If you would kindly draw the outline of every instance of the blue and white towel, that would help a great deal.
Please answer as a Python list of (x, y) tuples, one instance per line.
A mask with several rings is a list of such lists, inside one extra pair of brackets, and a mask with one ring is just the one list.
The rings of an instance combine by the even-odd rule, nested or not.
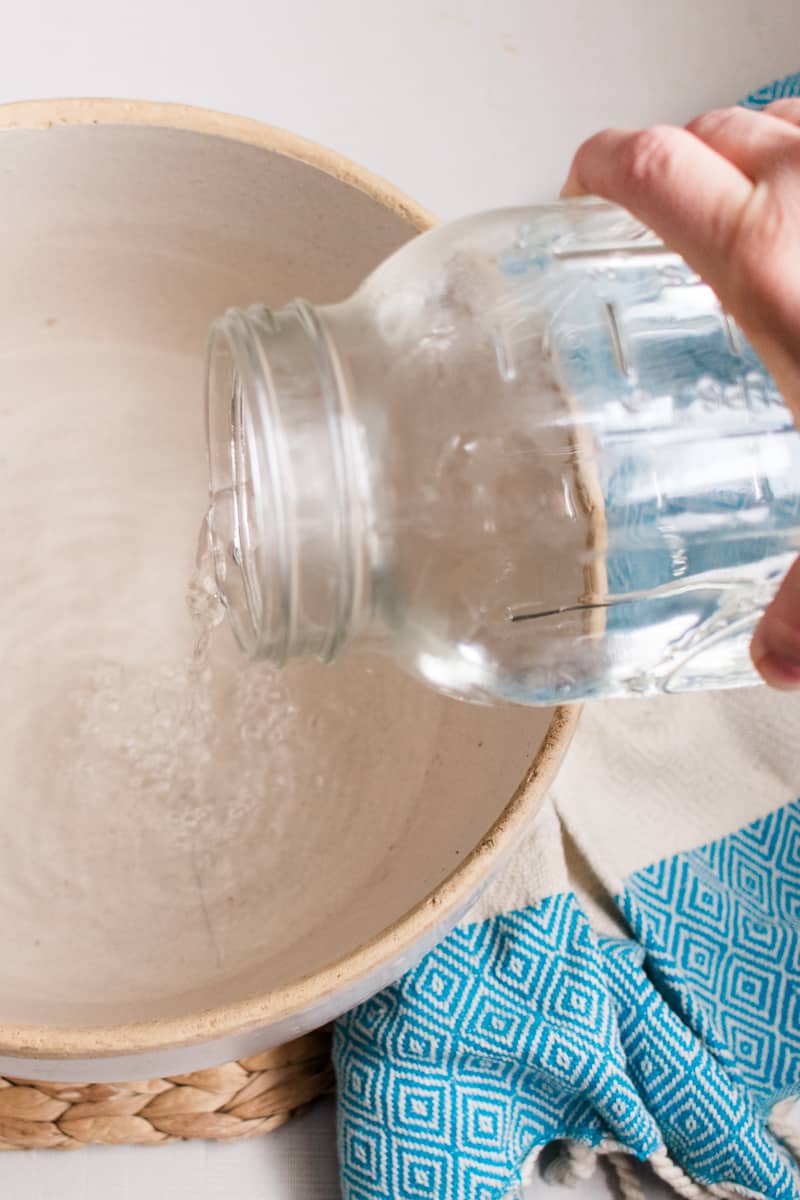
[[(758, 690), (590, 706), (557, 784), (507, 871), (485, 893), (470, 918), (404, 978), (340, 1020), (335, 1035), (341, 1177), (345, 1200), (499, 1200), (516, 1194), (526, 1173), (539, 1162), (552, 1180), (567, 1182), (591, 1173), (599, 1152), (613, 1158), (624, 1197), (640, 1197), (634, 1162), (645, 1162), (680, 1195), (800, 1200), (800, 1120), (793, 1119), (800, 1094), (800, 715), (800, 699)], [(749, 96), (753, 107), (800, 91), (799, 74)]]

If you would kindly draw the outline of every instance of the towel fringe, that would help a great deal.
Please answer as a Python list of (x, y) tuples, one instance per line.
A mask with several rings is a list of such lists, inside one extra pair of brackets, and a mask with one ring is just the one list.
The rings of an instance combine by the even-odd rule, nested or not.
[(665, 1146), (652, 1155), (648, 1161), (655, 1174), (679, 1196), (686, 1200), (707, 1200), (711, 1197), (723, 1195), (728, 1195), (728, 1193), (713, 1192), (695, 1182), (669, 1155)]
[(587, 1143), (573, 1140), (566, 1140), (556, 1156), (547, 1164), (542, 1173), (545, 1183), (573, 1187), (591, 1178), (597, 1168), (598, 1152)]
[(639, 1177), (638, 1161), (628, 1154), (620, 1153), (613, 1153), (608, 1155), (608, 1162), (615, 1175), (620, 1200), (647, 1200)]
[[(614, 1175), (620, 1200), (646, 1200), (640, 1177), (640, 1165), (638, 1160), (617, 1143), (609, 1140), (594, 1147), (585, 1142), (565, 1139), (560, 1145), (559, 1153), (542, 1169), (542, 1177), (547, 1184), (574, 1187), (590, 1179), (594, 1174), (601, 1158), (606, 1161)], [(709, 1188), (695, 1182), (669, 1155), (663, 1146), (647, 1160), (654, 1174), (682, 1200), (738, 1200), (750, 1194), (744, 1189), (719, 1184)]]

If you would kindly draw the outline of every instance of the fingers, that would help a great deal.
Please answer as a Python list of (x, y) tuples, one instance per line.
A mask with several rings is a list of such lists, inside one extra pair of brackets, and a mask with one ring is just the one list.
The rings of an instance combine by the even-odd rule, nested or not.
[(724, 288), (724, 273), (740, 216), (751, 195), (754, 185), (738, 167), (692, 133), (669, 125), (636, 131), (607, 130), (586, 141), (576, 153), (563, 195), (597, 194), (630, 210), (680, 254), (716, 289)]
[[(761, 112), (739, 109), (718, 110), (698, 117), (685, 129), (665, 125), (639, 131), (608, 129), (585, 142), (576, 154), (562, 195), (596, 194), (628, 209), (690, 263), (738, 320), (771, 371), (800, 424), (800, 357), (797, 338), (800, 318), (800, 287), (790, 266), (800, 252), (800, 197), (796, 188), (800, 173), (800, 98), (774, 101)], [(800, 688), (800, 559), (792, 567), (762, 619), (751, 644), (752, 660), (766, 682), (784, 689)]]
[[(706, 112), (690, 122), (684, 131), (670, 125), (635, 131), (607, 130), (589, 139), (577, 151), (562, 196), (593, 193), (626, 206), (689, 259), (703, 248), (696, 243), (699, 236), (714, 249), (730, 237), (739, 213), (751, 194), (747, 185), (765, 176), (778, 160), (789, 158), (800, 163), (800, 98), (782, 98), (758, 112), (737, 107)], [(696, 230), (688, 245), (680, 241), (688, 213), (695, 218)]]
[(762, 111), (795, 125), (800, 125), (800, 98), (785, 98), (774, 101), (765, 107)]
[(785, 690), (800, 688), (800, 559), (791, 566), (775, 597), (765, 612), (753, 638), (750, 652), (754, 665), (767, 683), (775, 687)]
[(790, 100), (785, 107), (786, 117), (772, 108), (759, 112), (738, 108), (728, 108), (707, 112), (688, 123), (687, 130), (709, 147), (728, 160), (754, 182), (766, 176), (781, 159), (794, 159), (800, 163), (800, 105)]

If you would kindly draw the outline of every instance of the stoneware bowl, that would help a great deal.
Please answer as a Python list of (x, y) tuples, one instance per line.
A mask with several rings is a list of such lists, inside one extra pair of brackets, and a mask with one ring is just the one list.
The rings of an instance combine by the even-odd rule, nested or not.
[[(174, 718), (193, 636), (184, 596), (205, 496), (203, 389), (206, 327), (228, 304), (281, 303), (298, 294), (319, 303), (344, 298), (381, 259), (431, 223), (431, 217), (392, 188), (330, 152), (258, 123), (180, 107), (104, 101), (47, 101), (0, 108), (0, 379), (4, 585), (0, 698), (3, 780), (0, 856), (0, 1074), (45, 1080), (142, 1079), (191, 1071), (258, 1052), (316, 1028), (401, 973), (463, 913), (539, 804), (571, 735), (576, 715), (557, 710), (481, 709), (439, 698), (385, 662), (356, 655), (334, 668), (306, 663), (281, 677), (245, 671), (230, 644), (221, 690), (184, 723)], [(137, 712), (132, 726), (119, 714), (129, 705)]]

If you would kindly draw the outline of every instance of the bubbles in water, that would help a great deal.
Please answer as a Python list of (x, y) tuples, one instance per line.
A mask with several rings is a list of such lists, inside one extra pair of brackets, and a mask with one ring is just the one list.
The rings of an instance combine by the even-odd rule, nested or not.
[[(302, 743), (304, 722), (310, 726), (319, 714), (304, 714), (291, 698), (286, 678), (265, 664), (250, 665), (220, 629), (219, 644), (214, 637), (226, 613), (215, 582), (208, 515), (201, 526), (194, 565), (184, 598), (196, 632), (192, 649), (183, 657), (179, 649), (168, 660), (145, 663), (83, 659), (69, 678), (69, 702), (57, 737), (59, 761), (66, 767), (65, 786), (84, 797), (102, 795), (106, 803), (152, 810), (154, 826), (171, 828), (173, 839), (212, 846), (228, 836), (240, 836), (264, 805), (270, 805), (270, 827), (278, 838), (298, 789), (319, 790), (323, 776), (296, 764), (296, 746)], [(263, 831), (263, 810), (258, 823)]]

